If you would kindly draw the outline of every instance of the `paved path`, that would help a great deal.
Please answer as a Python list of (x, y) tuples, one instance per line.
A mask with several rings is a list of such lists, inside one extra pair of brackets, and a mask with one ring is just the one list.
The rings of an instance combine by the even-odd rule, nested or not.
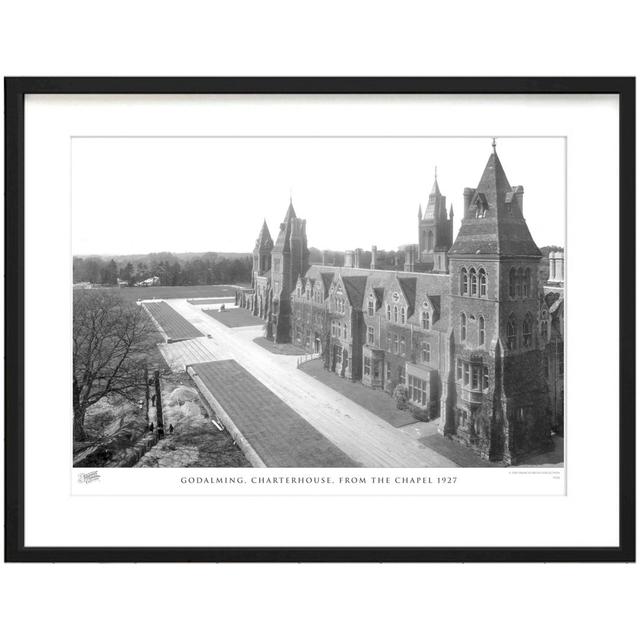
[(180, 343), (161, 345), (161, 350), (170, 366), (178, 367), (193, 363), (225, 359), (234, 359), (295, 411), (357, 463), (366, 467), (457, 467), (455, 463), (393, 427), (382, 419), (297, 369), (297, 357), (272, 354), (252, 341), (262, 333), (262, 327), (249, 327), (229, 328), (184, 300), (166, 301), (179, 313), (210, 338), (201, 338)]

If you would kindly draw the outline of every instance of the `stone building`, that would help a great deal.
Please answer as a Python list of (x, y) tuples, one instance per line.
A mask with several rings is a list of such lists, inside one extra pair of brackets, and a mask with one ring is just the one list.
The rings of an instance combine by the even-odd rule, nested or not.
[(359, 250), (347, 254), (344, 266), (308, 265), (305, 223), (297, 218), (291, 203), (272, 249), (265, 223), (255, 246), (253, 288), (238, 293), (238, 302), (266, 320), (268, 335), (278, 342), (290, 341), (323, 358), (325, 367), (343, 377), (386, 392), (404, 395), (416, 417), (423, 419), (439, 418), (439, 432), (473, 449), (484, 458), (514, 464), (524, 456), (551, 447), (551, 429), (561, 433), (563, 414), (563, 347), (562, 284), (557, 280), (559, 255), (553, 254), (555, 282), (545, 284), (540, 277), (542, 256), (529, 231), (523, 212), (523, 187), (511, 187), (494, 145), (477, 187), (465, 189), (461, 228), (453, 240), (453, 209), (448, 212), (436, 178), (424, 213), (419, 209), (418, 244), (407, 246), (403, 272), (376, 269), (376, 247), (372, 252), (372, 268), (360, 268)]

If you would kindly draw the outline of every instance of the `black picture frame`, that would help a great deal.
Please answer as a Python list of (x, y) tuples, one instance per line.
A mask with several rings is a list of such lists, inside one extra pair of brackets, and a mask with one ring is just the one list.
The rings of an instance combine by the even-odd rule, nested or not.
[[(245, 77), (241, 78), (137, 77), (26, 77), (5, 79), (5, 430), (5, 561), (12, 562), (635, 562), (635, 116), (635, 77), (422, 77), (333, 77)], [(620, 281), (620, 383), (619, 545), (615, 547), (282, 547), (98, 547), (26, 547), (24, 537), (24, 321), (24, 281), (23, 270), (25, 250), (24, 217), (24, 99), (27, 94), (226, 94), (615, 94), (619, 97)]]

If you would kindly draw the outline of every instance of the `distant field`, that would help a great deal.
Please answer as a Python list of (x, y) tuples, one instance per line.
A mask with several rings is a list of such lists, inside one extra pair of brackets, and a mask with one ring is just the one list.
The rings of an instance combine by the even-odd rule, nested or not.
[(195, 306), (199, 305), (220, 304), (235, 303), (235, 296), (227, 296), (229, 297), (210, 298), (206, 298), (188, 299), (187, 302)]
[(102, 291), (112, 291), (117, 292), (128, 300), (135, 301), (139, 299), (145, 300), (154, 298), (161, 299), (186, 298), (193, 298), (208, 297), (212, 298), (221, 297), (235, 297), (236, 286), (226, 285), (198, 285), (194, 286), (167, 286), (145, 287), (122, 287), (124, 288), (113, 287), (96, 289)]

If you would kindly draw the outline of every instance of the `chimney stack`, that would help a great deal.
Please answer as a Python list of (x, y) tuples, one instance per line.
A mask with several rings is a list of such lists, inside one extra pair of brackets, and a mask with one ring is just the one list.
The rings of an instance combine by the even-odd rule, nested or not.
[(361, 264), (362, 250), (361, 248), (356, 248), (354, 254), (354, 267), (357, 268), (361, 268)]
[(375, 268), (376, 270), (377, 249), (377, 245), (372, 245), (371, 250), (371, 258), (370, 269), (374, 270)]
[(405, 256), (404, 271), (411, 272), (415, 270), (415, 245), (408, 245), (405, 249)]
[(354, 263), (354, 251), (352, 250), (347, 250), (345, 251), (344, 262), (344, 266), (347, 267), (353, 267)]
[(549, 252), (549, 282), (556, 282), (556, 252)]
[(556, 281), (560, 283), (564, 283), (564, 251), (559, 251), (554, 255), (556, 256), (555, 260), (555, 264), (556, 270), (555, 268)]

